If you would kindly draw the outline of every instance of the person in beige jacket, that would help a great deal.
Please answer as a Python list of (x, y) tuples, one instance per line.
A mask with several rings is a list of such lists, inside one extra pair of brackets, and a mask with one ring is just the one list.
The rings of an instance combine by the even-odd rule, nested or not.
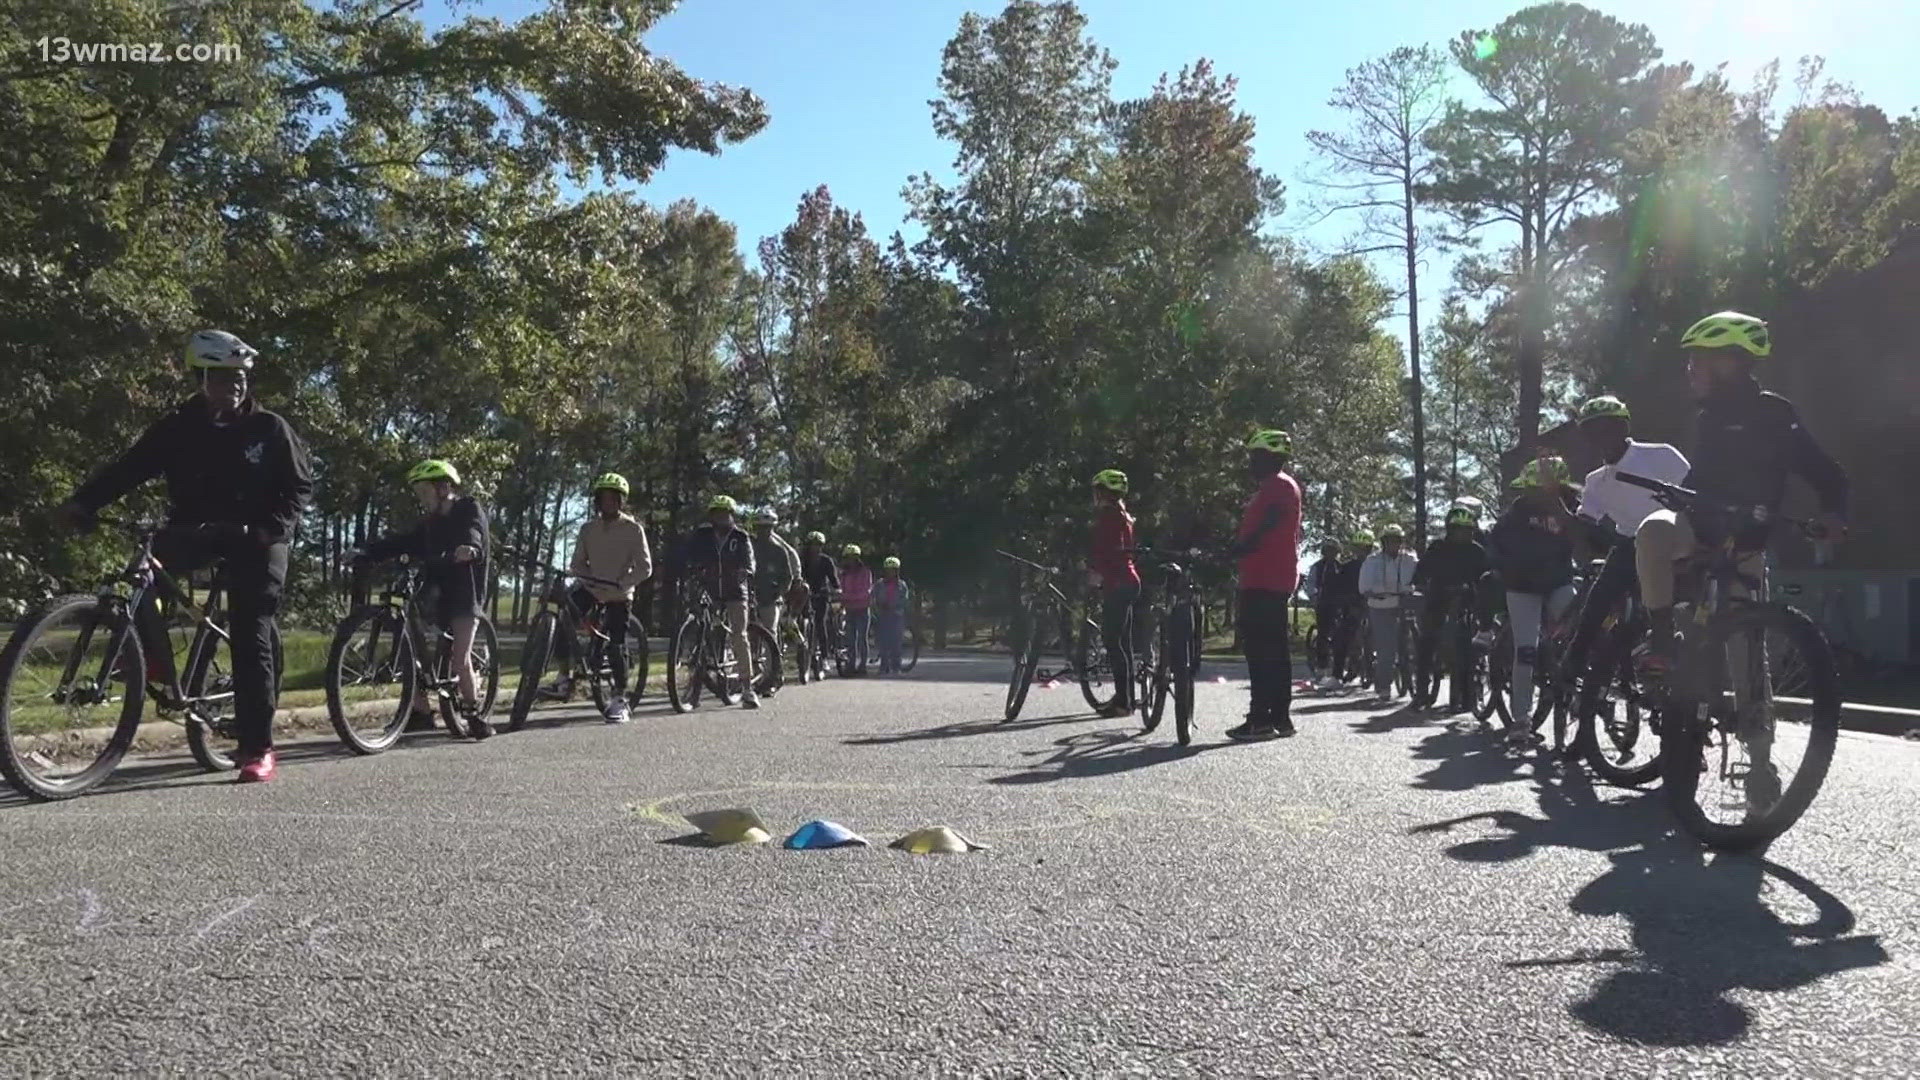
[(608, 636), (611, 650), (610, 665), (616, 692), (610, 696), (605, 718), (612, 725), (627, 722), (629, 704), (626, 642), (635, 588), (650, 577), (653, 569), (649, 545), (643, 527), (622, 509), (630, 489), (626, 478), (611, 472), (598, 477), (591, 490), (596, 515), (583, 525), (573, 551), (569, 572), (579, 579), (573, 594), (574, 605), (583, 611), (597, 603), (603, 606), (601, 625)]

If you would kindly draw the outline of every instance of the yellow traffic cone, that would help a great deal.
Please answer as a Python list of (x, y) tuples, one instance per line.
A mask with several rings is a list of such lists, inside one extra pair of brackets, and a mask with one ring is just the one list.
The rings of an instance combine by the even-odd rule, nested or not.
[(701, 832), (708, 842), (717, 845), (756, 844), (769, 842), (773, 838), (764, 823), (752, 809), (736, 808), (691, 813), (683, 815), (686, 821)]
[(967, 839), (948, 827), (936, 826), (920, 829), (908, 834), (891, 843), (889, 847), (917, 854), (964, 853), (986, 850), (988, 845), (979, 844)]

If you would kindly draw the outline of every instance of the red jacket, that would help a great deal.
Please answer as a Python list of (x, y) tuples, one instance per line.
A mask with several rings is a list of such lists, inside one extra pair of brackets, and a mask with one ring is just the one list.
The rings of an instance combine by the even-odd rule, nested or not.
[(1239, 587), (1243, 590), (1268, 590), (1290, 595), (1298, 585), (1298, 553), (1301, 517), (1301, 498), (1298, 483), (1286, 473), (1278, 472), (1263, 480), (1245, 507), (1237, 538), (1244, 543), (1272, 514), (1276, 518), (1273, 526), (1261, 534), (1255, 547), (1239, 558)]
[(1117, 502), (1102, 505), (1094, 522), (1091, 567), (1100, 575), (1103, 589), (1113, 589), (1128, 585), (1139, 586), (1140, 579), (1132, 553), (1134, 545), (1134, 518), (1127, 513), (1123, 505)]

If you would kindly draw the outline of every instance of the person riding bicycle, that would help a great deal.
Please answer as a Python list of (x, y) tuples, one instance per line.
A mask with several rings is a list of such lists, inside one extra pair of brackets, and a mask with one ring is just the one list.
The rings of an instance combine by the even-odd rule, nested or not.
[[(1430, 545), (1415, 569), (1413, 587), (1424, 592), (1416, 669), (1419, 673), (1416, 696), (1424, 695), (1431, 683), (1442, 630), (1448, 623), (1449, 608), (1464, 601), (1470, 614), (1476, 608), (1472, 593), (1488, 565), (1487, 551), (1477, 540), (1479, 521), (1477, 507), (1456, 501), (1444, 517), (1444, 536)], [(1472, 614), (1454, 623), (1456, 637), (1448, 642), (1453, 677), (1449, 679), (1449, 698), (1445, 711), (1447, 715), (1457, 715), (1472, 707), (1464, 674), (1472, 669)]]
[[(627, 694), (628, 676), (625, 649), (627, 630), (636, 588), (653, 575), (652, 557), (646, 532), (637, 520), (623, 511), (631, 487), (622, 475), (609, 472), (598, 477), (589, 489), (596, 515), (582, 526), (573, 551), (569, 573), (604, 580), (579, 582), (572, 594), (574, 606), (584, 612), (596, 604), (602, 605), (601, 627), (608, 637), (609, 662), (614, 686), (604, 718), (610, 724), (624, 724), (628, 718)], [(574, 634), (559, 634), (563, 654)]]
[(753, 585), (756, 608), (756, 619), (778, 642), (785, 603), (794, 583), (801, 580), (801, 559), (798, 551), (776, 531), (781, 519), (776, 510), (765, 508), (754, 513), (752, 520), (756, 568)]
[(1405, 532), (1398, 524), (1387, 524), (1380, 532), (1381, 550), (1366, 559), (1359, 574), (1359, 591), (1366, 599), (1368, 624), (1374, 655), (1373, 683), (1378, 700), (1391, 701), (1398, 695), (1393, 679), (1398, 644), (1401, 607), (1413, 589), (1419, 560), (1412, 552), (1403, 550)]
[[(1582, 439), (1603, 464), (1586, 475), (1577, 514), (1606, 556), (1599, 575), (1588, 589), (1567, 655), (1563, 679), (1585, 669), (1589, 648), (1609, 613), (1637, 588), (1634, 539), (1644, 519), (1661, 508), (1650, 490), (1625, 483), (1617, 477), (1622, 473), (1680, 485), (1692, 467), (1684, 455), (1672, 445), (1633, 440), (1629, 406), (1613, 395), (1603, 395), (1587, 401), (1578, 412), (1578, 430)], [(1602, 682), (1594, 679), (1586, 689), (1596, 693)], [(1590, 714), (1583, 704), (1581, 716)]]
[(1676, 563), (1730, 538), (1741, 553), (1738, 573), (1757, 582), (1765, 572), (1766, 524), (1756, 516), (1739, 525), (1729, 523), (1726, 507), (1764, 509), (1769, 520), (1783, 500), (1788, 476), (1795, 473), (1812, 486), (1819, 500), (1829, 537), (1844, 537), (1849, 484), (1844, 471), (1802, 425), (1796, 408), (1785, 397), (1763, 390), (1753, 374), (1757, 361), (1772, 354), (1768, 323), (1737, 311), (1722, 311), (1699, 320), (1683, 334), (1680, 344), (1687, 355), (1689, 384), (1700, 405), (1687, 487), (1699, 493), (1700, 501), (1690, 513), (1660, 508), (1646, 517), (1635, 536), (1636, 568), (1650, 627), (1649, 640), (1640, 652), (1638, 666), (1650, 674), (1661, 677), (1671, 670), (1675, 653), (1674, 600)]
[(902, 563), (898, 557), (888, 556), (882, 562), (882, 577), (875, 581), (872, 589), (875, 630), (880, 658), (880, 674), (897, 674), (901, 672), (907, 608), (911, 600), (911, 590), (900, 575)]
[(1133, 709), (1136, 610), (1141, 594), (1141, 579), (1134, 561), (1134, 517), (1128, 512), (1125, 501), (1130, 483), (1124, 471), (1108, 468), (1096, 473), (1091, 482), (1095, 510), (1088, 575), (1089, 584), (1100, 590), (1102, 598), (1101, 630), (1116, 691), (1114, 700), (1100, 715), (1107, 717), (1127, 716)]
[(851, 674), (864, 678), (869, 652), (868, 638), (874, 579), (872, 569), (864, 563), (860, 545), (848, 544), (843, 547), (840, 582), (846, 627), (845, 647), (850, 660)]
[(1319, 633), (1315, 635), (1314, 655), (1311, 659), (1314, 668), (1322, 673), (1316, 689), (1327, 690), (1336, 685), (1330, 664), (1333, 647), (1332, 634), (1338, 619), (1334, 603), (1337, 593), (1333, 583), (1340, 571), (1342, 544), (1330, 537), (1320, 543), (1320, 557), (1302, 578), (1301, 591), (1313, 609)]
[[(435, 623), (452, 635), (450, 665), (457, 680), (460, 711), (469, 721), (469, 734), (478, 741), (492, 736), (492, 725), (478, 715), (477, 684), (471, 653), (482, 609), (482, 597), (487, 579), (488, 521), (484, 510), (473, 497), (461, 492), (458, 470), (445, 460), (429, 459), (414, 465), (405, 477), (424, 514), (412, 529), (390, 534), (367, 543), (353, 559), (356, 567), (405, 555), (424, 560), (425, 578), (436, 594)], [(430, 729), (433, 723), (425, 685), (418, 689), (408, 730)]]
[(1323, 589), (1323, 602), (1330, 610), (1331, 620), (1323, 629), (1323, 636), (1332, 636), (1332, 665), (1320, 688), (1324, 690), (1338, 690), (1343, 684), (1350, 656), (1365, 628), (1365, 602), (1359, 587), (1360, 573), (1375, 544), (1375, 536), (1371, 530), (1359, 527), (1349, 538), (1349, 557), (1339, 562)]
[(1225, 733), (1235, 741), (1256, 741), (1293, 736), (1295, 730), (1291, 717), (1292, 675), (1288, 604), (1299, 583), (1298, 553), (1302, 505), (1299, 484), (1286, 470), (1291, 458), (1291, 437), (1284, 430), (1268, 429), (1255, 432), (1246, 442), (1246, 469), (1254, 490), (1244, 507), (1230, 554), (1237, 559), (1239, 627), (1250, 678), (1251, 701), (1246, 721)]
[[(273, 655), (275, 624), (287, 577), (290, 544), (313, 489), (308, 454), (302, 441), (283, 417), (260, 406), (250, 390), (250, 375), (259, 352), (232, 334), (214, 329), (192, 333), (185, 346), (185, 365), (199, 380), (196, 394), (151, 425), (126, 452), (92, 476), (56, 512), (56, 518), (73, 527), (89, 527), (98, 511), (157, 475), (165, 478), (169, 504), (167, 526), (153, 538), (153, 557), (178, 573), (222, 561), (227, 576), (239, 782), (270, 781), (276, 771), (272, 724), (278, 697)], [(151, 597), (136, 614), (136, 626), (150, 664), (149, 680), (164, 682), (163, 701), (178, 699), (172, 650)]]
[(737, 502), (725, 494), (713, 496), (708, 505), (708, 521), (693, 531), (683, 543), (681, 564), (687, 574), (699, 578), (719, 606), (730, 637), (742, 688), (740, 703), (745, 709), (759, 709), (760, 703), (755, 686), (755, 670), (748, 630), (751, 583), (757, 568), (752, 538), (736, 524)]
[(840, 590), (839, 571), (834, 559), (825, 552), (826, 537), (821, 531), (810, 531), (804, 539), (801, 555), (802, 577), (809, 590), (810, 616), (814, 638), (820, 649), (825, 650), (832, 639), (829, 633), (828, 617), (830, 604)]
[(1522, 743), (1532, 739), (1531, 717), (1534, 674), (1543, 620), (1557, 622), (1575, 600), (1573, 554), (1573, 491), (1566, 462), (1557, 456), (1544, 456), (1528, 463), (1511, 486), (1520, 492), (1495, 525), (1489, 538), (1489, 553), (1505, 589), (1509, 628), (1514, 646), (1510, 685), (1511, 742)]

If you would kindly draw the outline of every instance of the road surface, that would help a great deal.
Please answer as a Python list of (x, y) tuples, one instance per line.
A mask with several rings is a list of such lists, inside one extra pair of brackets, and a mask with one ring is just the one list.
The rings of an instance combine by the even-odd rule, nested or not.
[[(583, 712), (542, 712), (527, 731), (475, 745), (424, 735), (378, 758), (351, 758), (324, 741), (295, 745), (276, 783), (242, 789), (199, 774), (182, 758), (137, 762), (101, 794), (54, 806), (0, 801), (0, 1074), (201, 1071), (226, 1074), (487, 1075), (595, 1071), (674, 1076), (1133, 1075), (1912, 1075), (1920, 1048), (1919, 744), (1846, 733), (1831, 779), (1806, 819), (1763, 859), (1709, 856), (1672, 832), (1658, 794), (1620, 794), (1501, 752), (1487, 733), (1332, 698), (1300, 701), (1297, 739), (1239, 747), (1219, 737), (1245, 703), (1244, 683), (1205, 683), (1199, 693), (1202, 734), (1190, 751), (1123, 721), (1091, 720), (1074, 687), (1035, 690), (1019, 723), (1001, 725), (1003, 658), (939, 656), (908, 676), (790, 688), (760, 711), (644, 707), (630, 726), (609, 728)], [(681, 812), (750, 806), (782, 835), (812, 817), (841, 821), (876, 841), (872, 849), (809, 851), (691, 845)], [(908, 830), (938, 823), (992, 846), (978, 855), (912, 856), (882, 846)]]

